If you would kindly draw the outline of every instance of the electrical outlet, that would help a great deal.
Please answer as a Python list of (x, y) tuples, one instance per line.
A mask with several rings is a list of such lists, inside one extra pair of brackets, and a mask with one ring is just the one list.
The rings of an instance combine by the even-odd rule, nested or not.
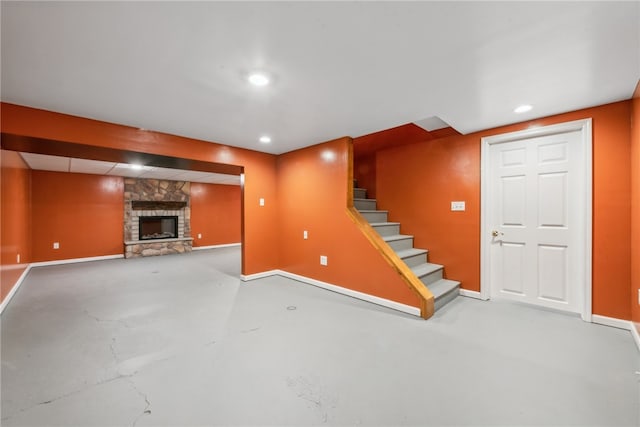
[(640, 306), (640, 289), (638, 289), (638, 303)]
[(21, 255), (19, 254), (17, 254), (16, 259), (16, 263), (19, 264), (20, 264), (21, 259)]
[(201, 239), (202, 238), (202, 234), (200, 233), (198, 233), (197, 236), (198, 239)]
[(53, 242), (53, 249), (59, 249), (60, 245), (59, 242)]
[(451, 211), (465, 211), (465, 201), (452, 201), (451, 204)]
[(306, 239), (304, 240), (308, 239), (308, 232), (309, 231), (305, 230), (303, 232), (303, 239)]
[(322, 256), (321, 254), (320, 259), (320, 264), (324, 266), (327, 266), (328, 264), (328, 260), (327, 256)]
[(260, 198), (259, 201), (259, 205), (261, 206), (265, 206), (265, 200), (264, 198)]

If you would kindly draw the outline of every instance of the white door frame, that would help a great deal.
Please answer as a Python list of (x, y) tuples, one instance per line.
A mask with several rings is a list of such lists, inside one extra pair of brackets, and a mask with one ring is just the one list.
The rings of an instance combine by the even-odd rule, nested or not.
[(583, 163), (584, 203), (582, 210), (585, 214), (582, 226), (585, 238), (585, 247), (583, 265), (584, 288), (582, 292), (583, 299), (580, 303), (583, 308), (582, 317), (583, 321), (591, 322), (592, 318), (592, 186), (592, 119), (588, 118), (559, 124), (532, 128), (524, 130), (481, 138), (481, 252), (480, 256), (481, 270), (480, 297), (484, 300), (489, 299), (491, 294), (490, 269), (490, 250), (491, 238), (490, 233), (494, 224), (489, 223), (487, 192), (489, 183), (489, 168), (490, 164), (489, 151), (491, 145), (555, 134), (577, 131), (581, 132), (582, 155), (580, 159)]

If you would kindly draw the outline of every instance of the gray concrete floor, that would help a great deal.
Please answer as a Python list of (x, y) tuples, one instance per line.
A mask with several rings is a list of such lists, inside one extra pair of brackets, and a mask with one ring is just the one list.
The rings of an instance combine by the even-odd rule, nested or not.
[(239, 248), (226, 248), (165, 257), (107, 261), (34, 268), (2, 316), (1, 425), (156, 426), (224, 425), (594, 425), (638, 425), (640, 420), (640, 385), (634, 371), (640, 370), (639, 356), (629, 332), (582, 322), (579, 318), (504, 302), (486, 302), (460, 297), (426, 321), (280, 277), (274, 277), (243, 283), (239, 279)]

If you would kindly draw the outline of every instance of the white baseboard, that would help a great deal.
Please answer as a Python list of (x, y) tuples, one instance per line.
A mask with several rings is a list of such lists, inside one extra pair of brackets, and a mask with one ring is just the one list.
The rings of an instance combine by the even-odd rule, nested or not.
[(630, 331), (632, 329), (632, 325), (630, 321), (599, 315), (593, 314), (592, 317), (592, 323), (594, 323)]
[(192, 249), (194, 251), (200, 250), (215, 249), (217, 248), (234, 247), (243, 245), (240, 243), (231, 243), (229, 244), (224, 244), (205, 246), (193, 246)]
[(640, 325), (635, 324), (634, 322), (630, 322), (631, 326), (631, 333), (638, 349), (640, 352), (640, 332), (637, 327), (640, 327)]
[(9, 292), (4, 299), (0, 305), (0, 315), (5, 310), (13, 296), (17, 293), (18, 289), (26, 277), (29, 272), (31, 268), (31, 264), (28, 264), (23, 272), (17, 281)]
[(329, 283), (281, 270), (271, 270), (260, 273), (245, 276), (244, 274), (241, 277), (243, 281), (253, 280), (274, 275), (278, 275), (327, 290), (358, 299), (388, 308), (412, 315), (420, 317), (420, 309), (415, 307), (372, 295), (353, 290)]
[(113, 259), (117, 259), (124, 258), (124, 254), (117, 254), (115, 255), (111, 255), (91, 257), (59, 260), (40, 262), (31, 263), (29, 267), (36, 267), (58, 265), (76, 263), (96, 261)]
[(480, 292), (463, 289), (459, 289), (459, 295), (476, 299), (482, 300), (486, 300), (487, 299), (483, 298)]
[(592, 323), (594, 323), (617, 328), (630, 331), (630, 332), (639, 351), (640, 351), (640, 332), (634, 323), (634, 322), (605, 316), (597, 315), (593, 314), (592, 317)]
[(246, 275), (242, 275), (240, 276), (242, 281), (248, 281), (255, 280), (271, 276), (280, 274), (280, 270), (268, 270), (270, 271), (265, 271), (263, 272)]
[(56, 265), (75, 263), (94, 261), (112, 259), (124, 258), (124, 254), (120, 254), (116, 255), (112, 255), (92, 257), (61, 260), (38, 262), (28, 264), (23, 272), (10, 291), (0, 305), (0, 314), (2, 313), (18, 290), (18, 289), (31, 269), (36, 267)]

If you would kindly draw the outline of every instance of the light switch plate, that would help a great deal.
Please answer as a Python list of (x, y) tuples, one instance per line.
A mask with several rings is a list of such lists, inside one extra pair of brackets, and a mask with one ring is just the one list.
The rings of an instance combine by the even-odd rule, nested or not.
[(451, 204), (451, 211), (465, 211), (465, 201), (452, 201)]
[(328, 264), (328, 260), (327, 256), (322, 256), (321, 254), (320, 259), (320, 264), (324, 266), (327, 266)]
[(303, 239), (306, 239), (304, 240), (308, 239), (308, 232), (309, 231), (305, 230), (303, 232)]
[(264, 198), (260, 198), (259, 201), (259, 205), (261, 206), (265, 206), (265, 202)]

